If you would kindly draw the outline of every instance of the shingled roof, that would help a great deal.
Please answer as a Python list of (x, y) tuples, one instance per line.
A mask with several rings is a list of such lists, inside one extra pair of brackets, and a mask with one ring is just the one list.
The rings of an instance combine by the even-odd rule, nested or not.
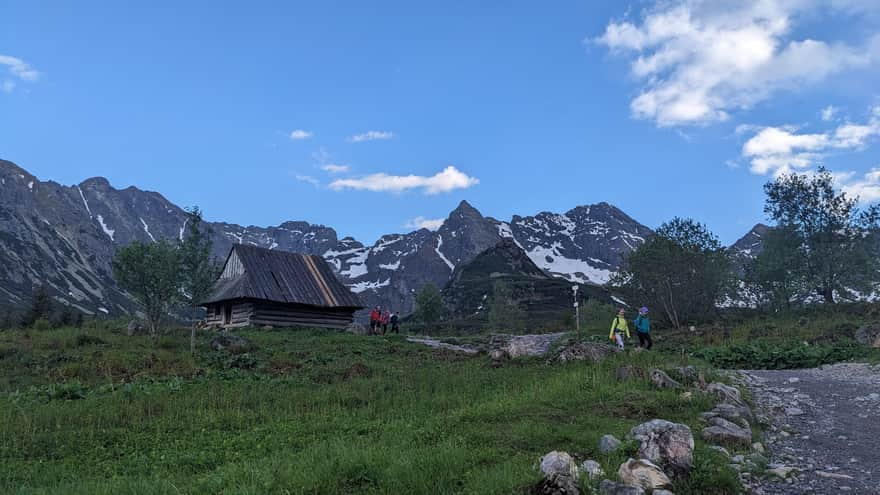
[[(323, 307), (364, 308), (361, 300), (338, 280), (322, 257), (267, 249), (248, 245), (235, 244), (228, 255), (221, 278), (217, 280), (211, 295), (203, 304), (207, 304), (236, 299), (255, 299), (283, 303), (295, 303)], [(236, 265), (230, 268), (230, 262)]]

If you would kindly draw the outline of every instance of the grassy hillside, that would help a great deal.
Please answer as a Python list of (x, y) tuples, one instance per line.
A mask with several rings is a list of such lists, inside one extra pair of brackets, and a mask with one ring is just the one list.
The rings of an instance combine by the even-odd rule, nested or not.
[[(538, 458), (551, 450), (563, 450), (599, 460), (611, 474), (634, 446), (610, 457), (597, 454), (598, 439), (604, 432), (622, 436), (634, 425), (657, 416), (699, 427), (698, 414), (710, 408), (710, 398), (699, 396), (685, 402), (674, 392), (653, 390), (645, 379), (616, 380), (614, 370), (624, 364), (642, 367), (683, 365), (688, 359), (659, 353), (623, 354), (596, 364), (547, 365), (541, 360), (512, 361), (499, 368), (490, 367), (486, 356), (471, 357), (428, 349), (396, 337), (385, 338), (313, 331), (242, 331), (256, 346), (238, 354), (207, 350), (207, 336), (200, 337), (198, 356), (189, 357), (186, 335), (165, 335), (155, 347), (147, 337), (129, 337), (112, 326), (103, 328), (0, 332), (0, 493), (126, 494), (181, 493), (528, 493), (540, 477), (535, 468)], [(698, 440), (697, 467), (690, 481), (677, 484), (674, 493), (735, 493), (736, 480), (721, 458)]]

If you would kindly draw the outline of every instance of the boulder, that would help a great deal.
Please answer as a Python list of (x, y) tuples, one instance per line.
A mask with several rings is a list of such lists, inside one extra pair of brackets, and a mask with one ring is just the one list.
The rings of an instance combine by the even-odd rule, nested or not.
[(648, 460), (644, 459), (637, 460), (630, 458), (619, 467), (618, 475), (622, 482), (627, 485), (640, 487), (645, 490), (650, 491), (670, 487), (672, 482), (663, 471), (659, 467)]
[(134, 319), (129, 322), (126, 327), (126, 334), (129, 336), (133, 336), (146, 335), (148, 332), (146, 327), (140, 320)]
[(682, 381), (686, 382), (691, 383), (698, 380), (699, 373), (696, 367), (692, 366), (676, 367), (676, 371), (682, 380)]
[(645, 491), (640, 487), (621, 484), (606, 479), (601, 482), (599, 488), (599, 493), (603, 495), (645, 495)]
[(578, 477), (578, 469), (573, 459), (568, 453), (564, 452), (552, 451), (540, 459), (540, 469), (545, 478), (549, 479), (555, 475), (566, 476), (576, 480)]
[(720, 417), (710, 419), (710, 426), (702, 430), (703, 439), (710, 443), (732, 445), (750, 446), (752, 442), (752, 434), (751, 430), (742, 427)]
[(658, 388), (663, 389), (675, 389), (682, 388), (681, 384), (672, 378), (664, 371), (655, 368), (650, 370), (650, 378), (653, 385)]
[(532, 493), (539, 495), (580, 495), (581, 492), (576, 481), (569, 476), (555, 474), (540, 481)]
[(727, 420), (744, 428), (750, 428), (751, 422), (754, 418), (751, 410), (747, 407), (735, 406), (731, 404), (723, 403), (718, 405), (710, 411), (701, 414), (701, 418), (707, 422), (714, 418), (719, 417)]
[(562, 363), (576, 361), (589, 361), (595, 363), (614, 353), (618, 352), (616, 348), (607, 344), (584, 342), (579, 341), (568, 345), (561, 349), (551, 361)]
[(880, 342), (880, 321), (875, 321), (864, 325), (856, 330), (854, 335), (854, 339), (861, 344), (866, 345), (874, 345), (878, 342)]
[(498, 362), (506, 360), (508, 358), (508, 354), (502, 349), (494, 349), (489, 353), (491, 361), (496, 361)]
[(605, 474), (604, 470), (598, 462), (593, 460), (587, 460), (581, 464), (580, 471), (585, 472), (589, 480), (595, 480), (600, 478), (604, 476)]
[(604, 454), (608, 454), (615, 451), (620, 447), (622, 442), (612, 435), (606, 434), (601, 437), (599, 444), (599, 448), (600, 452)]
[(675, 423), (660, 419), (656, 419), (634, 427), (629, 434), (641, 443), (638, 453), (641, 458), (646, 459), (658, 464), (674, 478), (686, 477), (693, 467), (694, 441), (692, 431), (687, 425)]
[(251, 342), (247, 339), (242, 337), (229, 334), (219, 335), (210, 341), (210, 348), (217, 351), (227, 350), (231, 352), (243, 352), (249, 350), (252, 346)]
[(707, 390), (717, 396), (722, 402), (742, 407), (749, 407), (742, 398), (740, 392), (737, 388), (720, 383), (715, 382), (708, 385)]

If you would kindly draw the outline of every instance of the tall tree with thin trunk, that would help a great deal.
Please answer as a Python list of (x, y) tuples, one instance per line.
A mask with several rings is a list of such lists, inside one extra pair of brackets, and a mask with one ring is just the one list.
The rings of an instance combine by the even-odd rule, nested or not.
[(784, 174), (764, 186), (767, 197), (764, 211), (777, 223), (777, 227), (790, 231), (797, 237), (799, 246), (797, 259), (799, 268), (812, 291), (827, 303), (834, 304), (837, 296), (847, 299), (854, 299), (860, 294), (873, 292), (878, 282), (878, 268), (877, 235), (880, 212), (876, 204), (860, 210), (858, 200), (835, 188), (832, 173), (822, 167), (814, 174)]
[[(199, 305), (207, 299), (215, 281), (219, 267), (211, 255), (212, 247), (211, 230), (205, 227), (201, 210), (196, 206), (187, 209), (186, 232), (180, 244), (181, 291), (193, 314), (197, 314)], [(191, 353), (195, 353), (195, 339), (196, 323), (193, 321), (191, 328)]]
[(163, 239), (156, 242), (146, 243), (136, 241), (118, 251), (112, 262), (114, 276), (118, 284), (130, 294), (142, 307), (152, 336), (156, 339), (163, 321), (175, 307), (179, 307), (182, 298), (181, 291), (181, 272), (180, 253), (177, 247)]

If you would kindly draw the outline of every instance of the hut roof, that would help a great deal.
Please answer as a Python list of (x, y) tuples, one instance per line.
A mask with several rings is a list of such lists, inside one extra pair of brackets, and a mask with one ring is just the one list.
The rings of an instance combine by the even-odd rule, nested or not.
[[(207, 304), (234, 299), (256, 299), (282, 303), (295, 303), (323, 307), (364, 308), (361, 300), (337, 279), (326, 262), (322, 257), (261, 248), (255, 246), (236, 244), (232, 248), (228, 256), (221, 276), (217, 281), (210, 296), (203, 304)], [(233, 260), (241, 265), (231, 270), (229, 264)]]

